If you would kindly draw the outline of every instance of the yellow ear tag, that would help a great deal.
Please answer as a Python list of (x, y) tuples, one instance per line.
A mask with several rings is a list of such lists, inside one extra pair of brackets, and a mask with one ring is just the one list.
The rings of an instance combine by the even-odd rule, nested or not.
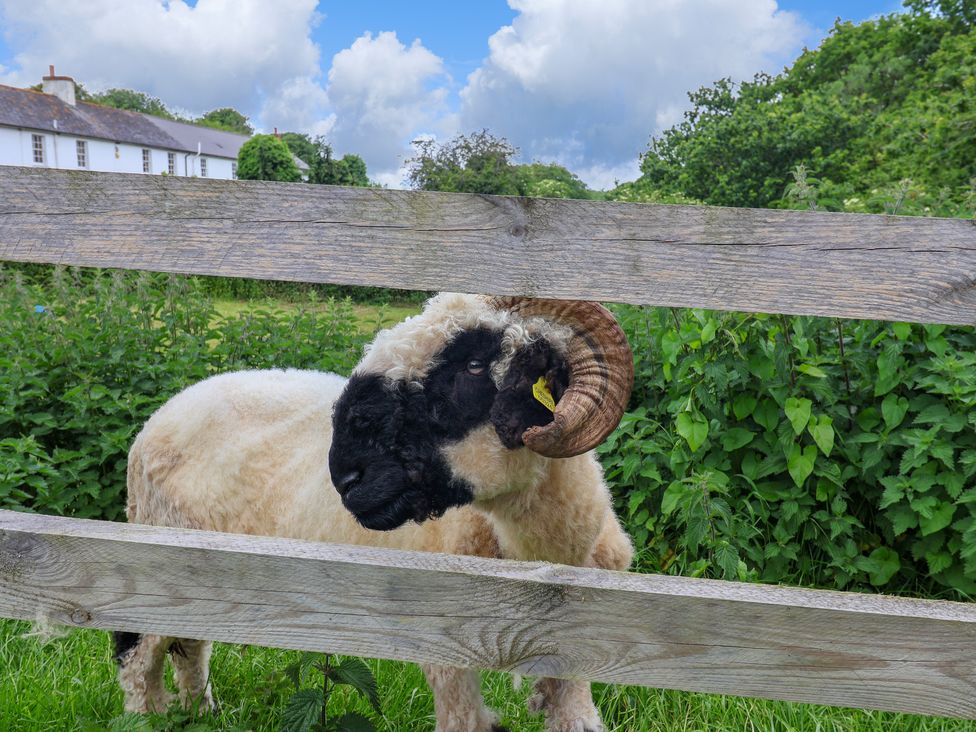
[(538, 380), (533, 385), (532, 390), (534, 398), (543, 405), (552, 413), (555, 409), (555, 402), (545, 383), (544, 377), (540, 376)]

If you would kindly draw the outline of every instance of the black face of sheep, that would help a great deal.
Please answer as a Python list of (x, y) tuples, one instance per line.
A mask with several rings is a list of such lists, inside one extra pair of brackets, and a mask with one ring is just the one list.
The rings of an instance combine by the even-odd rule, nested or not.
[(328, 463), (334, 484), (344, 504), (365, 528), (391, 530), (410, 520), (421, 521), (441, 515), (446, 509), (473, 501), (472, 487), (452, 473), (440, 450), (445, 445), (460, 440), (477, 427), (491, 423), (505, 448), (522, 447), (521, 435), (527, 428), (551, 423), (554, 414), (532, 396), (532, 385), (542, 376), (557, 402), (569, 381), (565, 360), (544, 341), (537, 341), (515, 354), (499, 386), (492, 377), (492, 365), (500, 355), (502, 334), (484, 327), (460, 333), (434, 358), (437, 365), (426, 375), (420, 388), (377, 375), (354, 375), (336, 404), (333, 416), (334, 435)]

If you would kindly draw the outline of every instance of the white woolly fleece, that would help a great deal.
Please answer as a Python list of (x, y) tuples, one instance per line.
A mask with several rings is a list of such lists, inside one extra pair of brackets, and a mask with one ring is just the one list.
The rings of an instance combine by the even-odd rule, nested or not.
[[(600, 466), (592, 452), (556, 461), (523, 449), (505, 450), (489, 425), (442, 449), (453, 470), (474, 486), (475, 504), (450, 510), (441, 518), (387, 532), (364, 530), (343, 507), (329, 476), (327, 456), (332, 437), (332, 409), (347, 381), (333, 374), (291, 370), (226, 373), (200, 382), (172, 398), (149, 419), (129, 451), (127, 515), (131, 522), (438, 552), (538, 560), (625, 570), (631, 562), (632, 546), (616, 518)], [(508, 312), (494, 310), (479, 296), (444, 294), (433, 298), (422, 313), (378, 335), (354, 373), (384, 375), (419, 385), (434, 363), (433, 356), (461, 331), (479, 326), (504, 331), (502, 356), (492, 376), (501, 378), (513, 353), (522, 344), (544, 335), (561, 348), (570, 340), (570, 330), (535, 318), (517, 320)], [(468, 720), (470, 732), (489, 732), (495, 716), (483, 706), (474, 671), (429, 666), (426, 673), (435, 693), (438, 731), (455, 730), (457, 720)], [(147, 662), (121, 667), (127, 709), (147, 711), (164, 703), (151, 691), (162, 686), (162, 664), (170, 639), (144, 635), (133, 657)], [(599, 722), (586, 682), (553, 680), (539, 692), (550, 730), (594, 728)], [(208, 649), (204, 647), (178, 679), (206, 679)]]

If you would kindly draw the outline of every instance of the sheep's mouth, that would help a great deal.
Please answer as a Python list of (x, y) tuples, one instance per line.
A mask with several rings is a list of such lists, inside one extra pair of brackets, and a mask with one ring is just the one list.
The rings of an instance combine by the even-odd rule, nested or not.
[(441, 485), (441, 490), (432, 490), (431, 486), (424, 484), (402, 486), (397, 490), (371, 488), (368, 484), (357, 486), (341, 497), (344, 507), (351, 512), (359, 524), (368, 529), (386, 531), (397, 529), (411, 520), (419, 523), (442, 516), (448, 508), (469, 503), (473, 500), (473, 492), (465, 481), (451, 480)]

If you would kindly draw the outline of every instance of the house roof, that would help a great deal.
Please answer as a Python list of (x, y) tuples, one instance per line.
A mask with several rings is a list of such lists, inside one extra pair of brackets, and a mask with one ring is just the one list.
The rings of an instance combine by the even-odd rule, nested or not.
[(240, 147), (248, 140), (249, 136), (229, 132), (199, 125), (174, 121), (162, 118), (146, 115), (159, 128), (178, 142), (181, 150), (198, 153), (198, 146), (201, 154), (218, 157), (231, 158), (236, 158)]
[[(192, 153), (198, 152), (208, 156), (236, 159), (240, 147), (248, 140), (248, 136), (194, 124), (169, 120), (142, 113), (82, 102), (72, 106), (53, 95), (33, 90), (0, 85), (0, 125), (19, 127), (108, 140)], [(308, 164), (293, 156), (300, 170), (308, 170)]]
[(0, 125), (4, 125), (56, 132), (103, 139), (116, 142), (125, 142), (173, 150), (184, 150), (180, 142), (154, 123), (155, 120), (144, 114), (81, 102), (73, 107), (52, 94), (0, 85)]
[[(249, 140), (250, 136), (230, 132), (195, 124), (175, 121), (157, 117), (150, 117), (151, 121), (167, 133), (180, 142), (182, 150), (197, 152), (199, 143), (200, 154), (217, 157), (236, 158), (240, 147)], [(293, 155), (296, 165), (302, 170), (308, 170), (309, 166), (299, 158)]]

